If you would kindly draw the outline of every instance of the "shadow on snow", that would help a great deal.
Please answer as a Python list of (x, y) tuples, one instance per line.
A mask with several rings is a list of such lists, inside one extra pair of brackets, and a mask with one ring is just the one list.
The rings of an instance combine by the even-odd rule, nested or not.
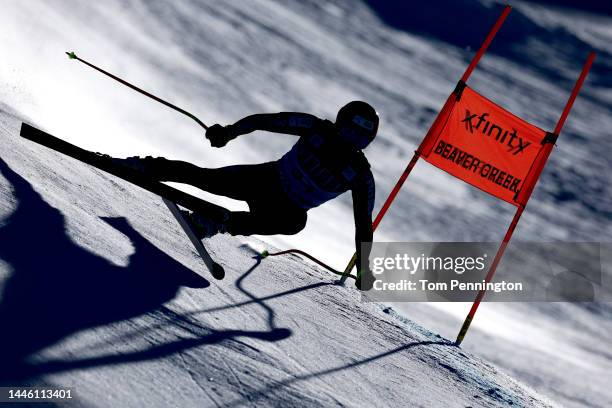
[[(46, 203), (30, 184), (0, 159), (0, 172), (12, 186), (18, 207), (0, 229), (0, 258), (9, 265), (12, 272), (4, 282), (0, 306), (0, 376), (1, 382), (29, 378), (51, 372), (159, 358), (196, 346), (217, 343), (240, 335), (273, 341), (288, 337), (291, 331), (271, 327), (271, 331), (216, 330), (204, 327), (188, 318), (170, 311), (163, 304), (174, 298), (181, 286), (207, 288), (210, 283), (173, 259), (153, 245), (132, 227), (125, 218), (102, 218), (130, 239), (135, 249), (127, 267), (118, 266), (76, 245), (66, 233), (64, 217), (60, 211)], [(125, 320), (146, 314), (152, 318), (159, 315), (179, 326), (186, 321), (192, 325), (192, 331), (199, 337), (158, 344), (140, 351), (112, 354), (81, 359), (42, 361), (36, 353), (81, 330)]]
[[(5, 225), (0, 228), (0, 258), (9, 264), (13, 271), (5, 282), (0, 303), (0, 384), (12, 385), (27, 383), (45, 374), (158, 359), (201, 346), (215, 344), (230, 340), (242, 346), (257, 349), (240, 341), (239, 336), (267, 341), (279, 341), (292, 335), (289, 329), (276, 327), (274, 310), (265, 301), (333, 284), (321, 282), (258, 298), (244, 288), (243, 282), (261, 263), (260, 258), (236, 280), (235, 286), (250, 299), (233, 304), (179, 314), (163, 304), (174, 298), (181, 286), (205, 288), (211, 284), (165, 254), (132, 228), (125, 218), (104, 218), (106, 222), (127, 236), (136, 249), (127, 267), (117, 266), (75, 244), (66, 233), (64, 216), (56, 209), (47, 204), (31, 185), (0, 159), (0, 172), (12, 185), (18, 206)], [(41, 350), (81, 330), (122, 321), (145, 314), (152, 324), (113, 336), (110, 340), (113, 345), (127, 344), (144, 336), (154, 344), (147, 348), (128, 352), (110, 352), (101, 355), (69, 359), (44, 359), (37, 355)], [(203, 324), (196, 315), (247, 306), (258, 305), (266, 312), (268, 329), (261, 331), (239, 330), (216, 330)], [(449, 341), (423, 341), (406, 344), (391, 350), (335, 367), (301, 375), (257, 389), (249, 399), (253, 401), (295, 384), (368, 364), (391, 355), (420, 346), (453, 346)], [(157, 344), (152, 338), (157, 333), (169, 332), (173, 329), (183, 330), (170, 341), (162, 336)], [(87, 353), (109, 345), (109, 338), (97, 344), (86, 344)], [(71, 350), (71, 354), (78, 355), (84, 350)], [(237, 400), (227, 406), (245, 402)]]

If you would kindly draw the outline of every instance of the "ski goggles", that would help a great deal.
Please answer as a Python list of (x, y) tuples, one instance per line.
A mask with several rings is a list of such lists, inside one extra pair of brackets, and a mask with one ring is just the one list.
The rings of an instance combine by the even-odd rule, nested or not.
[(352, 122), (359, 126), (360, 127), (372, 132), (374, 131), (375, 126), (374, 122), (363, 117), (359, 115), (355, 115), (353, 118)]
[[(358, 149), (362, 149), (366, 147), (372, 140), (374, 136), (373, 133), (373, 127), (368, 130), (362, 126), (357, 127), (355, 126), (344, 126), (339, 129), (339, 133), (342, 140)], [(373, 123), (369, 121), (367, 122)]]

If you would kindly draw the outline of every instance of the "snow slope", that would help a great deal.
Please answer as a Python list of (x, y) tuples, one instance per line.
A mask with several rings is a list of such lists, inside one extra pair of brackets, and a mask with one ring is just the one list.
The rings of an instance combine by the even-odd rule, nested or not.
[[(373, 102), (383, 118), (378, 139), (366, 152), (376, 176), (378, 208), (502, 6), (491, 0), (365, 1), (265, 0), (212, 2), (200, 1), (122, 1), (88, 2), (31, 0), (26, 2), (2, 2), (0, 48), (6, 57), (0, 65), (0, 103), (23, 112), (48, 130), (86, 148), (117, 155), (152, 154), (187, 160), (206, 167), (276, 159), (295, 141), (290, 137), (259, 132), (234, 141), (224, 150), (215, 150), (202, 143), (202, 131), (194, 123), (66, 59), (64, 51), (71, 50), (195, 113), (207, 123), (228, 123), (255, 111), (304, 110), (330, 119), (348, 99), (362, 98)], [(609, 180), (612, 169), (612, 75), (612, 16), (514, 1), (514, 9), (470, 81), (475, 88), (518, 115), (546, 129), (552, 128), (589, 48), (598, 52), (597, 60), (515, 234), (514, 240), (612, 242), (612, 197)], [(463, 348), (486, 358), (538, 391), (568, 406), (612, 406), (610, 342), (612, 312), (606, 304), (484, 304), (480, 308)], [(500, 240), (514, 208), (500, 203), (421, 161), (376, 233), (376, 240)], [(265, 240), (281, 247), (298, 247), (313, 252), (340, 269), (353, 252), (351, 198), (345, 196), (310, 212), (308, 228), (298, 235)], [(453, 339), (470, 305), (396, 305), (406, 315), (445, 337)], [(108, 241), (91, 234), (122, 236), (104, 222), (85, 224), (67, 216), (68, 230), (79, 237), (79, 244), (98, 254)], [(112, 251), (112, 264), (125, 265), (132, 252)], [(124, 207), (117, 208), (115, 215), (123, 216)]]
[(208, 241), (209, 248), (229, 273), (224, 282), (210, 281), (192, 247), (158, 197), (90, 167), (18, 137), (20, 119), (6, 113), (0, 113), (0, 246), (2, 295), (0, 299), (0, 375), (2, 385), (74, 386), (79, 405), (100, 407), (211, 406), (550, 406), (549, 401), (488, 363), (460, 349), (382, 305), (361, 302), (357, 290), (332, 285), (332, 276), (293, 257), (254, 259), (254, 249), (262, 242), (223, 236)]

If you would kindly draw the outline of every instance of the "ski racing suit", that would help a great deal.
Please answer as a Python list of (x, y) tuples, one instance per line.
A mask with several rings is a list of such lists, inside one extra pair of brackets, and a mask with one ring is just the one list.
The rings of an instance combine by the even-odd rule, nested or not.
[(305, 227), (307, 219), (307, 211), (324, 203), (349, 190), (352, 194), (355, 226), (355, 239), (358, 266), (362, 257), (370, 254), (361, 254), (361, 242), (372, 242), (372, 213), (374, 204), (375, 186), (369, 163), (361, 151), (349, 148), (339, 140), (335, 124), (309, 114), (293, 112), (282, 112), (273, 114), (257, 114), (246, 117), (226, 127), (230, 140), (240, 135), (259, 130), (296, 135), (300, 139), (286, 154), (276, 161), (252, 165), (237, 165), (213, 169), (201, 168), (186, 162), (165, 160), (159, 161), (153, 170), (157, 179), (190, 184), (208, 192), (247, 202), (250, 212), (231, 212), (226, 230), (233, 235), (268, 235), (283, 234), (288, 235), (297, 233)]

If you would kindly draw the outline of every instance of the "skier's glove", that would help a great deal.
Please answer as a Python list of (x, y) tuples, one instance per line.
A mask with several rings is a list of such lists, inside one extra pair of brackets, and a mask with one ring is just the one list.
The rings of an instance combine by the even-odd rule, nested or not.
[(357, 274), (357, 278), (355, 282), (355, 286), (360, 290), (365, 291), (371, 290), (376, 279), (369, 268), (360, 270)]
[(231, 134), (229, 126), (223, 126), (219, 124), (215, 124), (208, 128), (206, 132), (206, 138), (211, 142), (211, 146), (219, 148), (224, 146), (231, 140), (236, 137)]

